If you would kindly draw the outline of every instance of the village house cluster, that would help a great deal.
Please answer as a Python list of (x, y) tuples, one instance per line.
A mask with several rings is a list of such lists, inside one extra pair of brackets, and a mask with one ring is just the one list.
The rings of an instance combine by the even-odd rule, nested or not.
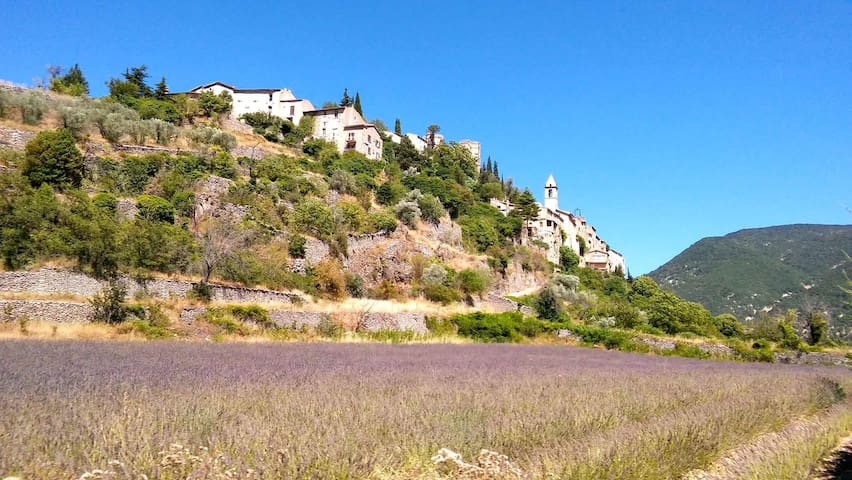
[[(427, 131), (422, 136), (412, 133), (399, 134), (386, 130), (380, 133), (375, 125), (366, 121), (352, 105), (317, 109), (309, 100), (297, 98), (290, 89), (240, 89), (218, 81), (197, 87), (186, 93), (194, 95), (207, 91), (217, 95), (225, 91), (232, 96), (231, 118), (238, 120), (246, 113), (264, 112), (298, 124), (304, 116), (314, 117), (313, 138), (320, 138), (335, 143), (340, 151), (354, 150), (363, 154), (368, 158), (377, 160), (382, 158), (383, 148), (382, 134), (395, 143), (400, 143), (406, 137), (420, 153), (445, 143), (445, 136), (435, 131)], [(625, 261), (622, 255), (608, 246), (597, 234), (594, 226), (587, 223), (584, 217), (559, 209), (558, 204), (558, 188), (552, 174), (545, 183), (545, 204), (538, 204), (539, 210), (537, 217), (526, 222), (523, 238), (523, 243), (542, 242), (546, 245), (548, 261), (559, 263), (559, 247), (566, 246), (578, 253), (581, 265), (608, 272), (625, 271)], [(481, 145), (478, 141), (466, 139), (457, 143), (469, 150), (479, 167), (481, 160)], [(491, 199), (490, 203), (506, 216), (514, 207), (510, 202), (498, 199)]]
[[(436, 132), (427, 132), (422, 136), (412, 133), (401, 135), (388, 131), (380, 132), (374, 124), (367, 122), (353, 106), (344, 106), (317, 109), (310, 100), (297, 98), (290, 89), (241, 89), (218, 81), (196, 87), (189, 91), (188, 95), (196, 95), (202, 92), (210, 92), (217, 95), (226, 91), (232, 98), (231, 118), (238, 120), (244, 114), (262, 112), (288, 120), (296, 124), (305, 116), (314, 117), (314, 127), (313, 138), (320, 138), (336, 144), (339, 151), (356, 150), (371, 159), (381, 159), (383, 150), (382, 133), (396, 143), (400, 143), (406, 136), (420, 153), (428, 148), (437, 146), (445, 142), (444, 136)], [(458, 143), (468, 149), (476, 160), (478, 166), (481, 159), (481, 145), (477, 141), (465, 139)]]
[[(590, 225), (584, 217), (560, 209), (558, 205), (558, 187), (554, 178), (551, 174), (545, 183), (544, 194), (544, 205), (538, 203), (538, 216), (527, 221), (524, 227), (524, 243), (530, 243), (536, 240), (545, 243), (548, 261), (559, 264), (560, 254), (560, 247), (565, 246), (570, 248), (580, 256), (580, 265), (602, 271), (613, 272), (619, 271), (623, 273), (626, 269), (623, 255), (613, 249), (599, 237), (594, 226)], [(506, 216), (515, 206), (506, 200), (491, 198), (490, 203)]]

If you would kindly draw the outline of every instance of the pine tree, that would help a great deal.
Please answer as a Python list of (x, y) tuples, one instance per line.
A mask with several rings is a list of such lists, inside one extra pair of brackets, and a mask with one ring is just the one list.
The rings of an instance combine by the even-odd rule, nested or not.
[(356, 94), (354, 102), (354, 108), (363, 118), (363, 112), (361, 104), (360, 96), (359, 92), (356, 92)]
[(345, 88), (344, 91), (343, 96), (340, 102), (340, 106), (344, 107), (353, 105), (352, 104), (352, 100), (348, 93), (348, 88)]
[(162, 77), (160, 82), (156, 83), (154, 94), (156, 98), (161, 100), (165, 100), (168, 93), (168, 89), (165, 77)]
[(395, 121), (394, 129), (394, 133), (398, 135), (402, 135), (401, 122), (399, 118), (398, 117)]

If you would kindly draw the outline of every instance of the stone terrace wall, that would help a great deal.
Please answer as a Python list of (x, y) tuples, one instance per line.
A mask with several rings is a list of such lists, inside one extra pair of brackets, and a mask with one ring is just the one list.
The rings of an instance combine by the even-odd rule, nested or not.
[(0, 126), (0, 146), (3, 146), (18, 150), (23, 150), (27, 142), (36, 136), (36, 133), (28, 131), (11, 128), (3, 126)]
[(93, 309), (91, 305), (83, 303), (45, 300), (0, 300), (0, 321), (13, 321), (21, 317), (25, 316), (35, 320), (40, 320), (64, 323), (82, 323), (90, 320)]
[[(35, 271), (22, 271), (0, 272), (0, 292), (56, 294), (66, 294), (87, 297), (91, 297), (100, 292), (107, 283), (82, 274), (60, 269), (46, 267)], [(290, 303), (304, 300), (300, 295), (289, 293), (269, 290), (211, 284), (212, 300), (230, 302), (273, 302)], [(128, 296), (132, 297), (138, 293), (146, 294), (156, 298), (185, 297), (192, 287), (192, 282), (166, 279), (154, 279), (141, 282), (131, 277), (122, 276), (121, 280), (126, 284)]]

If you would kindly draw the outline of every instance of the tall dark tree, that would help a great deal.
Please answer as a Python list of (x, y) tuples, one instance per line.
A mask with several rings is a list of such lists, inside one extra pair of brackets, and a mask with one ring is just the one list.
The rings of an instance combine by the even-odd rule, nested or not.
[(359, 92), (356, 92), (356, 94), (354, 102), (354, 108), (363, 118), (363, 112), (361, 104), (360, 96)]
[(491, 157), (490, 159), (490, 155), (487, 159), (486, 166), (485, 170), (488, 175), (492, 175), (493, 173), (493, 167)]
[(155, 97), (160, 100), (165, 100), (169, 91), (166, 82), (166, 78), (162, 77), (160, 81), (156, 85), (154, 92)]
[(500, 178), (498, 164), (496, 160), (493, 163), (493, 170), (492, 172), (495, 177)]
[(351, 97), (349, 96), (348, 92), (348, 88), (345, 88), (344, 91), (343, 95), (339, 103), (339, 105), (343, 107), (350, 106), (351, 106), (353, 102)]
[(394, 133), (398, 135), (402, 135), (401, 122), (399, 118), (398, 117), (395, 121), (394, 129)]
[(125, 79), (136, 87), (137, 91), (136, 98), (144, 97), (150, 97), (153, 93), (151, 88), (146, 84), (146, 80), (149, 76), (147, 69), (148, 69), (147, 65), (142, 65), (139, 67), (131, 67), (127, 69), (123, 75)]

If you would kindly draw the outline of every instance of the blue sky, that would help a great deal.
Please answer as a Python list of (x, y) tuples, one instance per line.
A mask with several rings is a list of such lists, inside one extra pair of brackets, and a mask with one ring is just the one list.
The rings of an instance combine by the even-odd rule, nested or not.
[(117, 2), (0, 2), (4, 28), (0, 30), (0, 78), (28, 84), (50, 64), (68, 66), (79, 62), (96, 96), (106, 94), (104, 82), (128, 67), (147, 63), (154, 81), (165, 75), (173, 92), (218, 79), (242, 87), (287, 87), (318, 105), (340, 98), (344, 86), (360, 93), (367, 118), (381, 118), (390, 125), (400, 117), (404, 130), (422, 133), (428, 124), (437, 123), (448, 138), (481, 140), (484, 154), (498, 161), (501, 172), (541, 197), (545, 179), (552, 172), (560, 185), (560, 208), (579, 209), (613, 247), (625, 253), (632, 274), (648, 273), (700, 238), (752, 227), (794, 223), (851, 223), (852, 195), (852, 3), (845, 1), (804, 1), (482, 2), (303, 2), (164, 2), (157, 0), (125, 6)]

